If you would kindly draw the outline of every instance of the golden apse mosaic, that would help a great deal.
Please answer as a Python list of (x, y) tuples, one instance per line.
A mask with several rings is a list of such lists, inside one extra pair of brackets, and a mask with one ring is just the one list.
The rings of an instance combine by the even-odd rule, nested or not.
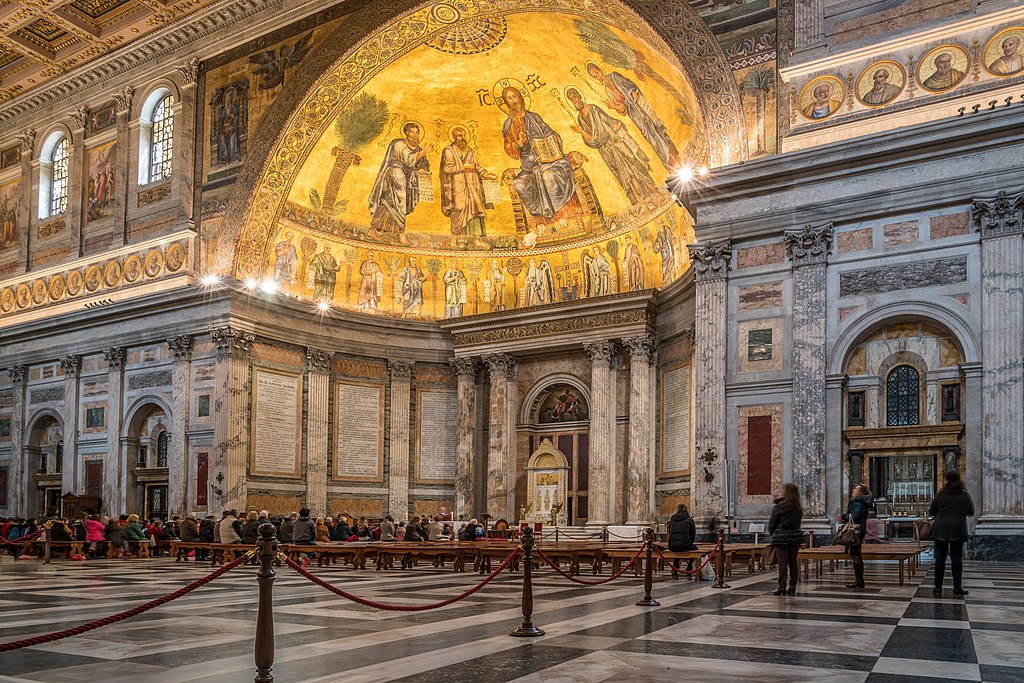
[(445, 318), (665, 286), (686, 270), (686, 244), (693, 239), (689, 216), (676, 206), (664, 182), (682, 167), (697, 168), (707, 162), (705, 136), (694, 94), (669, 48), (634, 13), (613, 1), (483, 1), (467, 3), (436, 2), (419, 8), (371, 35), (320, 78), (291, 117), (265, 167), (244, 224), (235, 255), (234, 275), (244, 279), (273, 280), (279, 292), (372, 313), (418, 318)]

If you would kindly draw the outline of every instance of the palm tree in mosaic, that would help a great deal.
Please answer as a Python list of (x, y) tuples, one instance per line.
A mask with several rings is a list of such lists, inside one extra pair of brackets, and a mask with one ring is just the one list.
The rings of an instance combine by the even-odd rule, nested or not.
[(757, 147), (754, 153), (755, 156), (766, 155), (766, 137), (765, 124), (767, 99), (774, 89), (774, 70), (766, 66), (757, 66), (748, 73), (741, 84), (741, 88), (744, 93), (755, 97), (756, 109), (756, 125)]
[(387, 103), (376, 97), (364, 92), (354, 98), (344, 109), (335, 122), (334, 131), (340, 142), (340, 146), (333, 148), (334, 165), (329, 176), (321, 202), (322, 211), (329, 214), (334, 211), (338, 193), (344, 177), (351, 165), (359, 165), (361, 161), (358, 152), (382, 133), (388, 120), (389, 112)]

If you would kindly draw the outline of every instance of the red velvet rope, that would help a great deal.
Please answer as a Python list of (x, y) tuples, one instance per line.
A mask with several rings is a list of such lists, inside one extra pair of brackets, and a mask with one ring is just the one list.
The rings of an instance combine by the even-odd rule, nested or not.
[(176, 591), (123, 612), (89, 622), (84, 624), (60, 631), (25, 639), (0, 644), (0, 652), (4, 652), (41, 644), (77, 635), (133, 617), (183, 596), (235, 568), (250, 558), (256, 552), (253, 550), (237, 558), (233, 561), (219, 568), (210, 574), (195, 581), (181, 588)]
[(576, 583), (589, 586), (595, 586), (607, 583), (620, 577), (628, 570), (629, 570), (646, 548), (642, 546), (623, 569), (608, 578), (595, 581), (590, 581), (577, 578), (566, 573), (555, 563), (550, 559), (538, 548), (537, 550), (538, 556), (542, 559), (558, 573), (565, 578)]
[[(690, 570), (675, 569), (678, 573), (687, 574), (687, 575), (699, 572), (713, 560), (715, 554), (722, 545), (722, 540), (719, 540), (715, 547), (707, 554), (707, 559), (700, 566)], [(670, 566), (674, 560), (665, 557), (660, 548), (656, 544), (654, 548), (657, 553), (666, 564)]]
[(43, 533), (43, 529), (38, 529), (28, 536), (15, 540), (11, 540), (0, 537), (0, 543), (7, 545), (25, 545), (34, 541)]
[(297, 562), (281, 554), (281, 559), (285, 560), (288, 566), (315, 584), (329, 591), (346, 599), (368, 607), (389, 611), (413, 612), (434, 609), (448, 605), (468, 597), (481, 589), (500, 574), (513, 560), (520, 553), (519, 548), (516, 548), (499, 567), (479, 584), (459, 595), (437, 603), (417, 606), (395, 605), (380, 603), (355, 596), (323, 580), (309, 572)]

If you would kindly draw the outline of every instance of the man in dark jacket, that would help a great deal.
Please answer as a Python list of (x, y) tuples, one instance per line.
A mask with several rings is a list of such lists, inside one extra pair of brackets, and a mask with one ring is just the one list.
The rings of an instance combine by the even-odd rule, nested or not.
[(190, 512), (179, 524), (179, 532), (180, 540), (184, 542), (198, 542), (199, 538), (198, 527), (195, 514)]
[(427, 541), (428, 535), (424, 533), (419, 522), (419, 517), (413, 517), (407, 525), (406, 528), (404, 540), (407, 542), (414, 541)]
[(294, 522), (298, 519), (298, 512), (292, 512), (286, 517), (285, 517), (280, 527), (278, 536), (281, 543), (291, 543), (293, 538), (292, 534)]
[[(682, 552), (698, 549), (695, 543), (696, 530), (694, 521), (689, 514), (685, 504), (679, 504), (676, 512), (670, 519), (668, 525), (668, 550)], [(673, 559), (672, 577), (678, 580), (678, 569), (680, 565), (680, 559)], [(688, 560), (688, 572), (693, 566), (693, 560)]]
[[(198, 523), (198, 529), (199, 541), (207, 543), (211, 543), (215, 541), (215, 531), (216, 523), (214, 515), (208, 515)], [(202, 548), (196, 550), (196, 557), (197, 561), (209, 559), (210, 549), (206, 548)]]
[(302, 508), (299, 513), (299, 517), (294, 523), (292, 529), (292, 544), (316, 545), (316, 526), (309, 516), (310, 512), (308, 508)]

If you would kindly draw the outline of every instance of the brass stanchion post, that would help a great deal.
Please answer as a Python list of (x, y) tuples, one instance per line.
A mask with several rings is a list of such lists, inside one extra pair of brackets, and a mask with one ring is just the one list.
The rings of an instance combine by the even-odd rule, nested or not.
[(47, 520), (44, 524), (45, 535), (44, 544), (44, 565), (51, 565), (51, 529), (53, 525), (53, 521)]
[(653, 556), (654, 530), (649, 527), (644, 530), (646, 546), (646, 562), (644, 580), (644, 594), (643, 598), (634, 604), (638, 606), (660, 606), (659, 602), (653, 599), (652, 595), (653, 579)]
[(254, 657), (257, 673), (254, 683), (274, 683), (272, 668), (275, 656), (275, 639), (273, 617), (273, 584), (276, 578), (273, 563), (278, 551), (278, 543), (274, 524), (264, 523), (259, 528), (260, 537), (256, 545), (257, 556), (260, 563), (260, 568), (257, 574), (259, 589), (258, 611), (254, 650)]
[(510, 635), (520, 637), (544, 636), (544, 631), (534, 626), (532, 619), (533, 605), (532, 573), (533, 563), (532, 553), (533, 547), (533, 529), (528, 527), (524, 529), (522, 542), (523, 554), (523, 577), (522, 604), (523, 620), (521, 626), (511, 631)]
[(725, 566), (725, 530), (720, 528), (718, 532), (718, 549), (715, 560), (716, 568), (716, 580), (712, 587), (719, 589), (727, 589), (732, 587), (724, 582)]

